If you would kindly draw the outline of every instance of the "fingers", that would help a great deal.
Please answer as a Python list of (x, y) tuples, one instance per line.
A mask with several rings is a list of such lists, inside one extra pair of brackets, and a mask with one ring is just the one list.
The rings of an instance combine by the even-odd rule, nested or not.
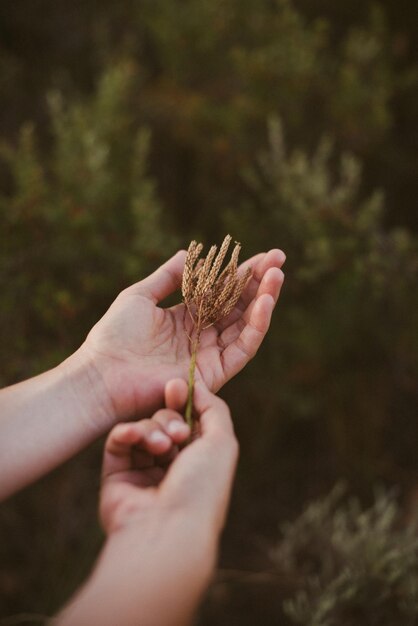
[(262, 342), (270, 324), (272, 314), (275, 304), (273, 297), (269, 294), (264, 294), (257, 298), (252, 308), (250, 316), (239, 335), (226, 347), (222, 353), (224, 371), (227, 381), (241, 370), (256, 353)]
[(255, 262), (250, 259), (244, 264), (252, 267), (252, 277), (244, 291), (239, 302), (239, 309), (244, 310), (254, 298), (259, 288), (261, 281), (270, 268), (274, 268), (281, 269), (285, 262), (286, 258), (284, 252), (278, 249), (273, 249), (265, 253), (260, 259), (258, 254), (254, 258)]
[(165, 390), (165, 401), (166, 407), (175, 411), (181, 412), (187, 402), (188, 386), (185, 380), (181, 379), (174, 379), (169, 381), (166, 385)]
[(111, 431), (106, 442), (104, 455), (102, 476), (106, 477), (114, 473), (127, 471), (133, 468), (133, 458), (132, 454), (133, 450), (142, 453), (136, 455), (135, 469), (139, 469), (150, 465), (150, 456), (166, 454), (172, 446), (171, 438), (163, 431), (159, 425), (151, 420), (143, 420), (138, 422), (119, 424)]
[(264, 275), (258, 290), (256, 294), (256, 298), (263, 294), (267, 294), (271, 295), (276, 305), (278, 300), (282, 286), (284, 282), (284, 275), (283, 271), (279, 268), (275, 267), (270, 267)]
[[(228, 405), (222, 399), (210, 392), (206, 385), (197, 380), (194, 387), (194, 395), (193, 402), (195, 410), (199, 416), (201, 427), (201, 435), (210, 436), (217, 431), (221, 431), (233, 437), (234, 433), (233, 425)], [(165, 393), (167, 409), (158, 410), (152, 419), (156, 421), (161, 425), (165, 432), (172, 436), (174, 432), (179, 432), (190, 435), (190, 429), (179, 412), (183, 410), (187, 400), (188, 387), (186, 382), (182, 379), (173, 379), (166, 384)]]
[[(105, 477), (113, 473), (126, 471), (130, 469), (141, 469), (153, 465), (155, 460), (160, 464), (168, 462), (176, 455), (178, 444), (184, 443), (190, 435), (190, 429), (179, 413), (172, 409), (166, 408), (156, 412), (152, 418), (133, 423), (118, 424), (111, 432), (106, 443), (103, 468), (103, 476)], [(172, 404), (180, 403), (184, 390), (182, 383), (187, 387), (186, 382), (177, 380), (168, 386), (167, 393)]]
[[(226, 381), (230, 379), (240, 371), (256, 353), (260, 346), (270, 325), (272, 313), (279, 297), (284, 280), (284, 275), (281, 269), (275, 266), (270, 266), (264, 273), (258, 285), (257, 291), (253, 294), (254, 283), (249, 291), (253, 296), (245, 311), (235, 310), (232, 317), (231, 316), (223, 322), (223, 329), (219, 338), (220, 344), (224, 347), (221, 356)], [(255, 276), (255, 281), (261, 275), (266, 265), (284, 258), (272, 250), (261, 262), (261, 266)], [(248, 292), (243, 301), (248, 300)], [(267, 259), (270, 254), (271, 259)]]
[(211, 437), (215, 434), (223, 433), (229, 437), (234, 437), (234, 432), (233, 425), (228, 405), (222, 399), (210, 392), (202, 382), (198, 381), (195, 383), (194, 396), (194, 407), (200, 416), (201, 430), (202, 436)]
[(154, 415), (153, 419), (157, 421), (164, 429), (171, 438), (177, 443), (183, 443), (190, 435), (190, 429), (184, 420), (181, 414), (185, 407), (187, 401), (188, 389), (187, 383), (182, 379), (173, 379), (166, 384), (165, 389), (165, 403), (167, 408), (159, 411)]
[(153, 421), (154, 421), (161, 426), (163, 432), (169, 436), (174, 443), (179, 444), (184, 442), (190, 435), (190, 428), (179, 413), (169, 409), (160, 409), (153, 417)]
[(286, 259), (285, 253), (278, 249), (273, 249), (266, 253), (257, 255), (251, 259), (242, 264), (240, 271), (249, 266), (252, 268), (252, 275), (241, 296), (236, 306), (230, 315), (216, 325), (217, 329), (221, 332), (240, 319), (244, 311), (254, 302), (256, 298), (264, 293), (270, 294), (276, 303), (279, 296), (281, 286), (283, 283), (284, 275), (281, 269)]
[(225, 348), (231, 343), (236, 340), (244, 329), (246, 325), (252, 319), (253, 309), (259, 298), (264, 295), (269, 295), (273, 300), (273, 307), (277, 303), (284, 280), (284, 276), (283, 271), (275, 267), (270, 267), (264, 275), (260, 283), (256, 294), (245, 311), (240, 313), (240, 315), (236, 321), (227, 325), (220, 336), (221, 343)]
[(148, 297), (156, 303), (160, 302), (167, 297), (177, 289), (178, 289), (181, 283), (182, 276), (186, 254), (185, 250), (179, 251), (153, 273), (132, 287), (131, 290)]

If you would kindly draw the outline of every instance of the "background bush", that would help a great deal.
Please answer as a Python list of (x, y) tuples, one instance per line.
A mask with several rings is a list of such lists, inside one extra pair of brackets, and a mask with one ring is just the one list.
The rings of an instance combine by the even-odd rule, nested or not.
[[(417, 28), (414, 7), (407, 2), (349, 2), (340, 7), (326, 0), (203, 0), (69, 3), (64, 0), (17, 1), (0, 6), (0, 253), (2, 384), (8, 384), (48, 368), (73, 351), (121, 289), (147, 273), (193, 236), (210, 244), (228, 232), (241, 241), (247, 254), (276, 245), (287, 251), (286, 283), (270, 334), (256, 360), (222, 392), (231, 405), (243, 454), (222, 554), (222, 568), (270, 572), (269, 548), (277, 541), (279, 521), (294, 517), (309, 497), (323, 495), (340, 478), (346, 479), (354, 492), (370, 505), (375, 482), (398, 486), (401, 511), (413, 509), (417, 480), (418, 332), (417, 284), (418, 262), (415, 198), (418, 190), (415, 116), (418, 104)], [(101, 543), (95, 516), (100, 444), (2, 506), (0, 517), (2, 535), (0, 585), (4, 615), (26, 611), (51, 614), (81, 581)], [(285, 623), (298, 613), (282, 614), (282, 601), (304, 587), (303, 569), (278, 575), (279, 580), (221, 575), (201, 612), (200, 623)], [(317, 587), (312, 602), (320, 604), (324, 591)], [(404, 540), (386, 528), (389, 543)], [(392, 624), (403, 623), (403, 613), (394, 613)], [(355, 624), (369, 624), (366, 612)], [(406, 560), (404, 574), (417, 564)]]

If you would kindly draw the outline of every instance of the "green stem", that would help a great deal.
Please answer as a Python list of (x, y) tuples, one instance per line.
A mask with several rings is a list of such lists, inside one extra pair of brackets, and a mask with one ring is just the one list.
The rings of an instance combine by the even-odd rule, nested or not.
[(189, 369), (188, 391), (188, 395), (185, 413), (185, 419), (187, 423), (192, 430), (193, 424), (192, 412), (193, 408), (193, 398), (194, 384), (196, 364), (197, 353), (199, 345), (200, 337), (200, 333), (198, 333), (195, 339), (192, 344), (191, 357)]

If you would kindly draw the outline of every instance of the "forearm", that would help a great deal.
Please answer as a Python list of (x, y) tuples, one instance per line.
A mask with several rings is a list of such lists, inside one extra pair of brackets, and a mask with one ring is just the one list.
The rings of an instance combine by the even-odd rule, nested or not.
[(103, 626), (164, 626), (186, 626), (190, 624), (200, 601), (210, 581), (216, 560), (217, 539), (210, 528), (192, 527), (187, 519), (167, 520), (161, 519), (156, 522), (135, 525), (112, 534), (106, 543), (93, 574), (82, 589), (58, 617), (53, 622), (54, 626), (86, 626), (94, 623)]
[(35, 480), (65, 461), (102, 434), (109, 426), (109, 410), (100, 394), (101, 383), (99, 378), (83, 356), (76, 354), (55, 368), (38, 376), (0, 391), (0, 500), (6, 497)]

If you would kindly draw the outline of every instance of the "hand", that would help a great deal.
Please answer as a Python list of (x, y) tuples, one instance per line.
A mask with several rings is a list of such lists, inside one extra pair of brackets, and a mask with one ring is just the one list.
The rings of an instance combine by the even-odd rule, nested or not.
[(182, 380), (173, 380), (165, 386), (166, 408), (157, 412), (152, 419), (115, 426), (108, 438), (105, 449), (100, 509), (102, 522), (108, 537), (94, 570), (84, 586), (53, 623), (57, 626), (76, 626), (90, 624), (134, 626), (139, 623), (143, 626), (175, 626), (191, 624), (193, 616), (213, 573), (220, 531), (224, 523), (237, 457), (238, 448), (227, 406), (200, 383), (196, 384), (195, 407), (200, 420), (200, 436), (179, 452), (178, 447), (191, 433), (176, 410), (183, 408), (187, 395), (187, 384)]
[[(188, 318), (183, 304), (164, 309), (157, 304), (180, 286), (186, 252), (179, 252), (152, 275), (122, 292), (105, 315), (92, 330), (81, 348), (58, 366), (34, 378), (1, 390), (0, 403), (2, 418), (0, 425), (0, 469), (1, 475), (0, 500), (40, 477), (78, 452), (118, 422), (151, 414), (163, 405), (165, 383), (176, 377), (187, 378), (191, 348), (186, 334)], [(251, 265), (253, 273), (234, 311), (217, 325), (202, 332), (197, 361), (196, 377), (214, 392), (240, 370), (256, 352), (266, 333), (283, 281), (283, 274), (280, 268), (285, 258), (282, 252), (273, 250), (256, 256), (242, 265)]]
[(224, 522), (238, 451), (228, 407), (222, 400), (208, 391), (202, 383), (197, 383), (195, 390), (195, 407), (198, 417), (199, 436), (179, 452), (179, 445), (184, 444), (190, 436), (190, 430), (178, 411), (183, 410), (187, 397), (187, 384), (181, 379), (169, 381), (165, 388), (165, 408), (156, 412), (152, 418), (115, 426), (106, 442), (103, 462), (100, 513), (102, 524), (107, 534), (140, 523), (151, 514), (156, 525), (172, 518), (172, 514), (179, 514), (183, 520), (194, 528), (206, 529), (216, 540)]
[[(90, 378), (98, 378), (101, 383), (100, 399), (108, 416), (108, 425), (136, 416), (144, 416), (162, 406), (164, 385), (169, 380), (176, 377), (186, 378), (190, 359), (190, 344), (186, 331), (187, 319), (184, 304), (165, 309), (157, 304), (180, 287), (186, 252), (180, 251), (149, 277), (123, 291), (91, 332), (80, 351), (94, 371)], [(278, 298), (284, 278), (281, 268), (286, 256), (279, 250), (272, 250), (267, 253), (260, 253), (241, 265), (241, 271), (251, 265), (253, 274), (233, 312), (224, 320), (203, 332), (197, 359), (196, 379), (202, 379), (210, 390), (216, 391), (245, 366), (257, 351), (268, 329), (272, 313)]]

